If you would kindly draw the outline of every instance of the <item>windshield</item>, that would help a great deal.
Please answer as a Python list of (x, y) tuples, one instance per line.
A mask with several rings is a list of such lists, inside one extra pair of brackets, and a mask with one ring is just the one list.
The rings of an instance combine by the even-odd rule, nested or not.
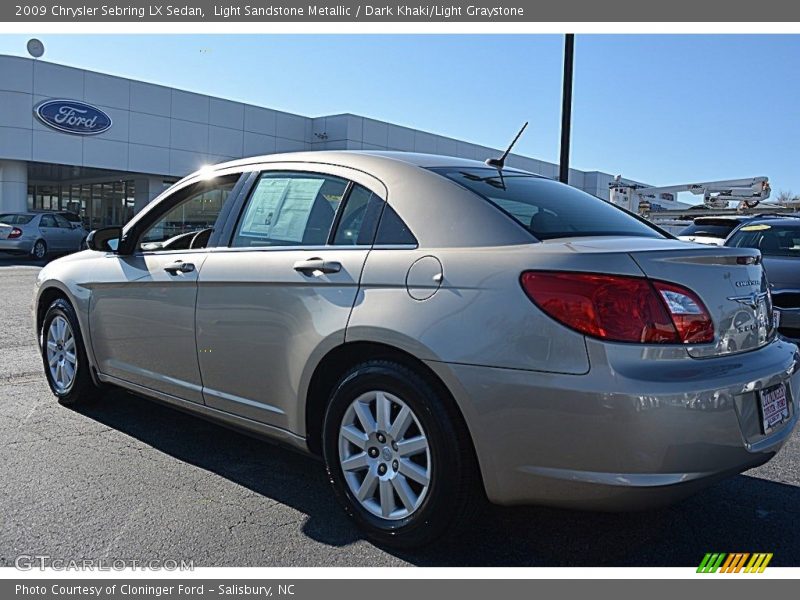
[(743, 247), (759, 249), (764, 256), (800, 257), (800, 227), (781, 225), (762, 224), (745, 225), (730, 237), (726, 245), (733, 247)]
[(665, 237), (657, 229), (618, 207), (577, 189), (546, 178), (511, 171), (500, 175), (496, 169), (447, 167), (431, 169), (480, 195), (513, 218), (540, 240), (568, 237), (601, 236), (630, 236), (660, 238)]
[(25, 224), (29, 223), (32, 219), (34, 215), (22, 214), (4, 214), (0, 216), (0, 223), (11, 225), (18, 225)]

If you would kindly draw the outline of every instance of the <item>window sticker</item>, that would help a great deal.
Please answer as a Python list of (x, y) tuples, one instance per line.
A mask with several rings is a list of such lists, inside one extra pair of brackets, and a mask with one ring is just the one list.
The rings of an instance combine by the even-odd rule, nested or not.
[(324, 182), (324, 179), (264, 178), (259, 183), (252, 196), (242, 224), (240, 235), (296, 242), (302, 242), (307, 223), (315, 200)]
[(741, 228), (741, 231), (761, 231), (771, 229), (771, 225), (761, 224), (759, 225), (751, 225), (745, 226)]

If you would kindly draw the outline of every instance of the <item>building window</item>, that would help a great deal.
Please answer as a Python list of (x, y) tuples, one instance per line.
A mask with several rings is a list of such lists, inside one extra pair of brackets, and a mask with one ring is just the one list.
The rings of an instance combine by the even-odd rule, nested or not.
[(109, 225), (122, 225), (134, 216), (135, 182), (132, 180), (107, 182), (58, 184), (32, 184), (28, 186), (28, 210), (39, 210), (68, 211), (79, 215), (85, 227), (93, 229)]

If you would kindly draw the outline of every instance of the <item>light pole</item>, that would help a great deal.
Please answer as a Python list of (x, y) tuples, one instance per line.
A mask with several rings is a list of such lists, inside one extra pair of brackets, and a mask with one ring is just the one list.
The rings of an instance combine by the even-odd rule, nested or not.
[(573, 79), (574, 45), (574, 34), (565, 34), (563, 86), (562, 100), (561, 138), (560, 151), (559, 176), (559, 182), (568, 183), (569, 171), (570, 138)]

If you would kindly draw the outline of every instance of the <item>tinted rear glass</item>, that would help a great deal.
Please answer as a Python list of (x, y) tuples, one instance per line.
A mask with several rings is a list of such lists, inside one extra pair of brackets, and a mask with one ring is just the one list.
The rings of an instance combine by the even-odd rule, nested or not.
[(626, 236), (664, 238), (654, 227), (611, 204), (575, 188), (545, 178), (510, 172), (500, 175), (497, 170), (489, 168), (451, 168), (433, 168), (432, 170), (477, 193), (513, 218), (540, 240), (568, 237), (601, 236)]
[(742, 226), (725, 244), (732, 247), (743, 247), (759, 249), (764, 256), (777, 256), (800, 257), (800, 227), (793, 227), (781, 225), (771, 225), (762, 223)]
[(16, 225), (25, 224), (29, 223), (32, 219), (34, 215), (22, 214), (5, 214), (0, 216), (0, 223), (11, 225)]
[(724, 239), (740, 224), (740, 221), (719, 219), (703, 219), (693, 223), (683, 230), (679, 235), (688, 236), (699, 236), (712, 237)]

